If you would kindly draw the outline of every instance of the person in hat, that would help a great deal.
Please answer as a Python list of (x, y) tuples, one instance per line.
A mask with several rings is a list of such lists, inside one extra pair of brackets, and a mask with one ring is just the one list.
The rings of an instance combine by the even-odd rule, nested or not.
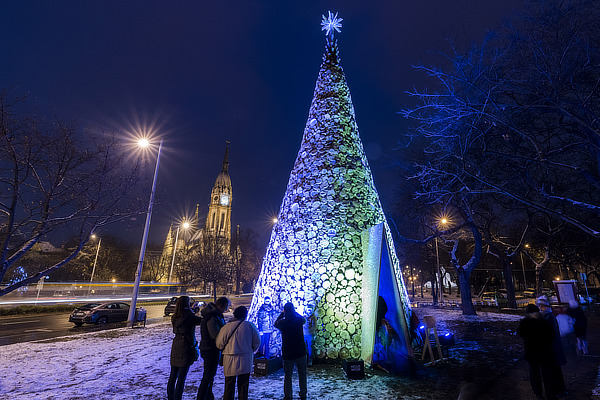
[(306, 321), (304, 317), (300, 315), (296, 312), (293, 304), (289, 302), (284, 305), (284, 311), (279, 316), (275, 322), (274, 326), (281, 331), (282, 341), (282, 355), (284, 366), (284, 400), (292, 400), (292, 377), (294, 366), (296, 366), (298, 373), (300, 392), (300, 399), (306, 399), (307, 395), (307, 355), (303, 332), (303, 327)]
[(566, 358), (563, 349), (557, 320), (553, 313), (548, 300), (546, 296), (539, 296), (536, 302), (542, 316), (552, 327), (554, 331), (554, 335), (552, 343), (552, 349), (554, 358), (553, 371), (553, 381), (554, 379), (557, 395), (566, 394), (566, 388), (562, 372), (561, 365), (566, 365)]

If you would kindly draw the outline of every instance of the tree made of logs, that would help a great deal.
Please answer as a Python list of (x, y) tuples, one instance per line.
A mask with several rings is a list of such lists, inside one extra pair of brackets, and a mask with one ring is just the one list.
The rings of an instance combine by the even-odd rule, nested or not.
[[(386, 300), (389, 311), (385, 318), (397, 321), (397, 333), (406, 348), (406, 328), (409, 312), (409, 303), (389, 229), (379, 199), (359, 134), (349, 90), (339, 60), (337, 41), (333, 37), (333, 31), (341, 26), (339, 22), (327, 31), (328, 37), (301, 145), (270, 240), (255, 289), (249, 319), (256, 322), (258, 310), (266, 296), (270, 297), (275, 308), (282, 311), (285, 302), (292, 302), (299, 313), (307, 316), (307, 309), (315, 310), (317, 328), (314, 337), (315, 357), (333, 359), (361, 358), (368, 362), (372, 355), (376, 332), (376, 319), (380, 280), (387, 276), (392, 289)], [(280, 353), (281, 340), (275, 329), (270, 341), (271, 355)], [(387, 271), (380, 273), (383, 263), (380, 258), (387, 258)], [(378, 250), (372, 251), (373, 245), (378, 243)]]

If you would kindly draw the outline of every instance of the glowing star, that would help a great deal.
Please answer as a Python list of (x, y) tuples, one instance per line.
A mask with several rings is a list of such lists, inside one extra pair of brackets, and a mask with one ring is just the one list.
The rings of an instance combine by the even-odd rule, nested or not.
[(325, 30), (327, 34), (333, 36), (334, 31), (341, 32), (340, 28), (342, 27), (341, 21), (344, 19), (338, 17), (338, 13), (333, 14), (329, 10), (327, 19), (323, 14), (322, 17), (322, 23), (321, 21), (322, 30)]

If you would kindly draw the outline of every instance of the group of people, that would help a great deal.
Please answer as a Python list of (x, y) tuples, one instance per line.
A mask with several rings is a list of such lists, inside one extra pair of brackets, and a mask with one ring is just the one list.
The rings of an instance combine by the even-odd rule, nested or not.
[(566, 394), (566, 389), (561, 367), (567, 362), (563, 345), (568, 343), (567, 337), (572, 333), (577, 337), (577, 355), (587, 354), (587, 344), (585, 336), (587, 327), (587, 322), (584, 312), (577, 302), (572, 303), (567, 310), (558, 310), (559, 314), (555, 316), (546, 297), (543, 296), (537, 299), (536, 304), (529, 304), (526, 309), (526, 316), (521, 320), (517, 332), (524, 340), (525, 359), (529, 365), (530, 380), (533, 392), (538, 398), (542, 398), (542, 390), (544, 391), (547, 400), (555, 400), (558, 396)]
[[(223, 400), (233, 400), (237, 383), (238, 399), (243, 400), (248, 399), (249, 381), (254, 355), (261, 345), (261, 336), (256, 326), (251, 322), (246, 320), (248, 312), (246, 306), (238, 306), (233, 313), (233, 320), (226, 324), (223, 314), (229, 307), (230, 301), (224, 296), (207, 305), (201, 312), (201, 317), (196, 316), (190, 308), (189, 296), (179, 296), (172, 319), (174, 337), (171, 350), (171, 370), (167, 386), (168, 400), (181, 400), (186, 379), (190, 366), (201, 356), (204, 363), (203, 375), (198, 389), (197, 400), (214, 400), (213, 387), (218, 365), (222, 364), (225, 378)], [(307, 399), (307, 354), (303, 328), (307, 320), (296, 312), (292, 303), (286, 303), (283, 310), (272, 324), (282, 334), (282, 355), (284, 366), (284, 399), (292, 400), (292, 374), (295, 366), (298, 372), (301, 399)], [(199, 345), (195, 337), (195, 328), (200, 325), (201, 339)]]

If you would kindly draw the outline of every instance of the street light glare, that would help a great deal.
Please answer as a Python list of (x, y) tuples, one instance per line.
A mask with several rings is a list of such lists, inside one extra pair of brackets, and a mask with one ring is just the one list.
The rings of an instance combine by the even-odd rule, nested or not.
[(149, 146), (149, 140), (145, 138), (143, 138), (138, 140), (138, 145), (143, 148), (145, 148)]
[(185, 229), (189, 228), (190, 224), (188, 222), (184, 222), (183, 225), (182, 225), (184, 229)]
[(272, 220), (272, 221), (274, 224), (278, 222), (278, 220), (275, 216)]
[(445, 224), (449, 221), (445, 218), (442, 218), (441, 221), (442, 224)]

